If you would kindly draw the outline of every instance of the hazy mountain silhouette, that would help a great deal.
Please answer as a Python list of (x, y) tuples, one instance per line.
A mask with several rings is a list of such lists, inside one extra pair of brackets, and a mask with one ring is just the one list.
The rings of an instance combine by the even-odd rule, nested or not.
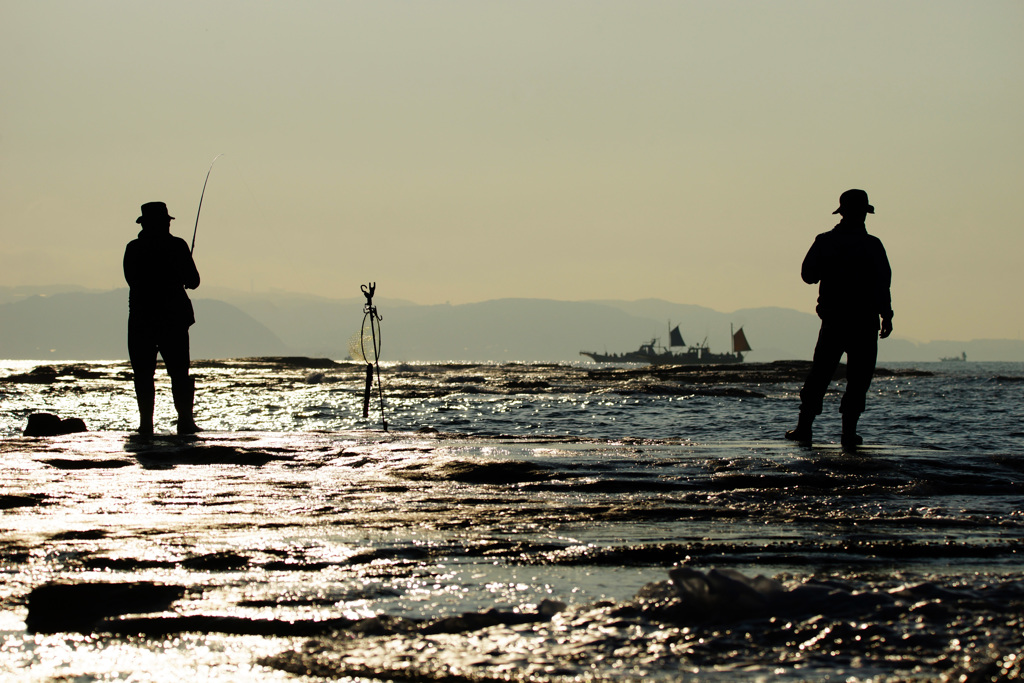
[[(458, 305), (418, 305), (398, 299), (374, 298), (382, 320), (383, 360), (398, 361), (586, 361), (579, 351), (627, 352), (654, 338), (667, 342), (669, 325), (679, 325), (687, 345), (706, 341), (714, 352), (731, 351), (729, 332), (742, 326), (753, 349), (747, 360), (810, 359), (819, 322), (814, 314), (783, 308), (750, 308), (725, 314), (708, 308), (659, 300), (574, 302), (534, 299), (504, 299)], [(192, 329), (193, 358), (221, 358), (266, 355), (303, 355), (344, 359), (348, 354), (348, 340), (360, 332), (365, 298), (332, 299), (284, 292), (254, 293), (206, 289), (217, 298), (194, 298), (197, 323)], [(103, 292), (53, 287), (49, 296), (30, 296), (32, 288), (0, 288), (0, 328), (0, 359), (126, 359), (127, 289)], [(932, 361), (966, 352), (970, 361), (999, 360), (1024, 361), (1024, 342), (1015, 340), (936, 341), (923, 344), (892, 337), (879, 344), (879, 361)]]
[(0, 305), (8, 303), (18, 302), (33, 296), (51, 296), (56, 294), (75, 293), (104, 293), (109, 290), (99, 290), (82, 287), (76, 285), (59, 284), (36, 286), (32, 285), (22, 286), (0, 286)]
[[(59, 293), (48, 296), (37, 295), (0, 305), (0, 357), (12, 359), (123, 359), (127, 357), (127, 343), (128, 289), (121, 289), (102, 293), (82, 292)], [(265, 326), (231, 305), (221, 301), (198, 299), (193, 302), (197, 323), (191, 330), (192, 358), (217, 358), (284, 354), (287, 349), (281, 340)]]
[[(286, 346), (303, 355), (318, 357), (345, 358), (348, 353), (348, 339), (359, 332), (365, 298), (361, 296), (343, 299), (335, 299), (277, 291), (256, 294), (221, 288), (204, 289), (204, 295), (228, 302), (275, 332)], [(374, 302), (390, 311), (396, 306), (413, 306), (410, 302), (381, 299)]]
[[(532, 299), (503, 299), (455, 306), (403, 307), (395, 308), (391, 315), (395, 329), (407, 334), (394, 343), (397, 359), (450, 358), (470, 360), (587, 360), (579, 355), (580, 350), (594, 350), (595, 346), (635, 348), (647, 334), (658, 329), (651, 322), (600, 304)], [(383, 302), (378, 306), (382, 315), (386, 315)], [(381, 327), (386, 331), (387, 317)]]
[[(453, 306), (447, 304), (423, 306), (397, 299), (375, 298), (374, 302), (382, 318), (383, 356), (385, 360), (450, 360), (487, 361), (532, 360), (583, 360), (578, 352), (599, 343), (614, 349), (622, 345), (634, 349), (648, 334), (657, 334), (658, 325), (601, 304), (530, 299), (506, 299)], [(349, 353), (349, 340), (360, 335), (365, 298), (327, 299), (273, 293), (267, 297), (220, 291), (231, 303), (276, 331), (295, 353), (344, 359)]]

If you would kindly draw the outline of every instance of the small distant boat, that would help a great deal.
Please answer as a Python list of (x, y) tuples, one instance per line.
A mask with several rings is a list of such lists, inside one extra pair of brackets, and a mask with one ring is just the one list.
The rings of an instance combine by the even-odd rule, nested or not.
[(619, 363), (644, 363), (660, 365), (676, 364), (681, 365), (731, 364), (744, 362), (743, 354), (752, 350), (741, 327), (738, 331), (731, 332), (733, 351), (729, 353), (713, 353), (707, 345), (706, 339), (699, 344), (690, 346), (684, 351), (674, 351), (673, 348), (686, 347), (678, 325), (669, 330), (669, 347), (662, 346), (657, 338), (643, 344), (635, 351), (616, 354), (606, 354), (584, 351), (579, 354), (587, 356), (596, 362)]
[(966, 362), (967, 359), (966, 352), (962, 352), (961, 356), (945, 357), (940, 358), (940, 362)]

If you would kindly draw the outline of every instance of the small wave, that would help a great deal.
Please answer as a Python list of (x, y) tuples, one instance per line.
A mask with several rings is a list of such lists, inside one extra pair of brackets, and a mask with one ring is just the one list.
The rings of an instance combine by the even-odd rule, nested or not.
[(436, 466), (413, 465), (399, 470), (397, 476), (409, 480), (434, 480), (455, 481), (463, 483), (489, 485), (502, 485), (549, 480), (552, 476), (552, 468), (543, 465), (518, 461), (467, 461), (455, 460)]
[(1024, 676), (1024, 661), (1018, 656), (1024, 637), (1019, 615), (1024, 609), (1024, 584), (1008, 581), (971, 589), (928, 582), (885, 589), (860, 589), (846, 582), (814, 580), (788, 583), (761, 576), (751, 578), (731, 569), (703, 571), (681, 566), (671, 571), (669, 581), (645, 585), (631, 602), (605, 602), (572, 608), (552, 600), (517, 615), (492, 609), (449, 619), (414, 621), (379, 617), (348, 629), (341, 637), (325, 637), (261, 661), (268, 666), (305, 675), (436, 681), (674, 681), (687, 674), (714, 681), (761, 680), (770, 675), (805, 680), (833, 671), (839, 663), (848, 670), (895, 676), (940, 676), (945, 680), (1016, 680)]

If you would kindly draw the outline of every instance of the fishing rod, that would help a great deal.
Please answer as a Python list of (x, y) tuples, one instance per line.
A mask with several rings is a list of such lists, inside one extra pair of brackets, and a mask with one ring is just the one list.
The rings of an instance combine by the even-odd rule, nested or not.
[(213, 166), (218, 158), (224, 154), (222, 153), (216, 156), (211, 163), (205, 178), (201, 194), (195, 225), (194, 231), (191, 244), (190, 253), (194, 253), (195, 242), (201, 208), (205, 191)]
[[(366, 300), (364, 307), (364, 316), (360, 336), (360, 352), (362, 357), (367, 363), (363, 407), (363, 417), (368, 418), (374, 371), (376, 368), (377, 382), (383, 431), (387, 432), (387, 424), (384, 411), (384, 403), (383, 392), (380, 375), (379, 361), (381, 345), (380, 323), (382, 319), (372, 301), (375, 290), (375, 282), (360, 286)], [(369, 338), (373, 346), (373, 362), (371, 363), (365, 348), (367, 337), (366, 330), (367, 322), (369, 322), (370, 332)]]

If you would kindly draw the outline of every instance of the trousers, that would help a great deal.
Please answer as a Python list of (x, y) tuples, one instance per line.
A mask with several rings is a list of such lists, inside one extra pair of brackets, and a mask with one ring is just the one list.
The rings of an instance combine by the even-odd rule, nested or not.
[(190, 388), (189, 373), (190, 360), (189, 347), (189, 335), (187, 326), (163, 326), (134, 322), (129, 318), (128, 333), (128, 348), (130, 361), (133, 370), (135, 391), (140, 404), (151, 405), (155, 394), (155, 373), (158, 353), (163, 359), (166, 370), (171, 379), (173, 392), (176, 398)]
[(843, 352), (847, 355), (847, 386), (841, 401), (840, 412), (846, 415), (860, 415), (865, 409), (866, 397), (875, 369), (877, 357), (878, 331), (877, 325), (854, 324), (823, 321), (814, 351), (812, 368), (801, 390), (801, 414), (818, 415), (822, 413), (824, 396), (840, 362)]

